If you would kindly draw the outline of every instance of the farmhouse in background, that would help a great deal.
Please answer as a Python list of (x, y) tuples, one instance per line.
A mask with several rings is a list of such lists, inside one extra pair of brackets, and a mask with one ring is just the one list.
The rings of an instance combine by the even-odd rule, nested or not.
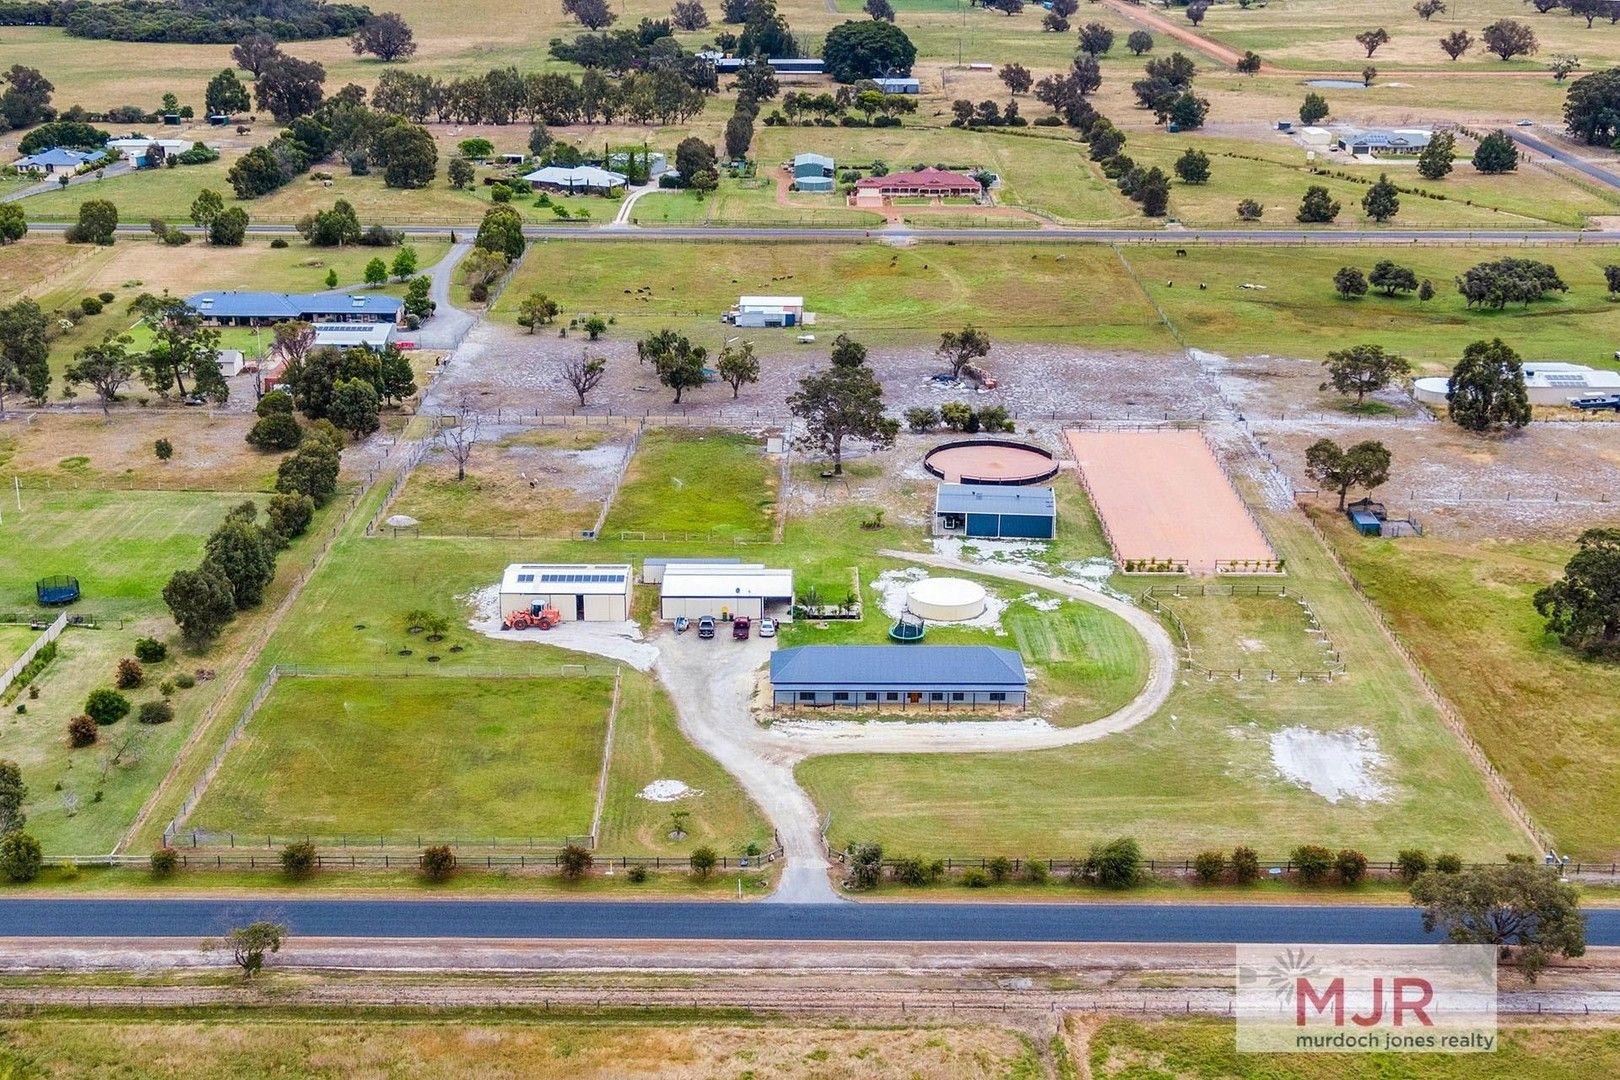
[(523, 177), (533, 188), (578, 193), (607, 194), (624, 188), (627, 184), (627, 176), (594, 166), (583, 165), (571, 168), (548, 166), (527, 174)]
[(979, 198), (983, 193), (983, 188), (977, 179), (963, 174), (929, 167), (920, 170), (891, 173), (885, 176), (863, 178), (855, 183), (854, 205), (879, 205), (891, 198)]
[(868, 645), (810, 646), (781, 649), (771, 655), (770, 674), (773, 707), (787, 706), (912, 707), (936, 708), (998, 706), (1023, 707), (1027, 702), (1028, 679), (1022, 658), (1016, 650), (986, 646)]
[(200, 315), (206, 326), (266, 326), (285, 321), (301, 321), (321, 324), (344, 323), (400, 323), (404, 305), (399, 299), (375, 293), (351, 294), (336, 293), (294, 294), (264, 292), (208, 291), (192, 295), (185, 302)]
[(886, 77), (873, 80), (880, 91), (885, 94), (908, 94), (913, 95), (920, 94), (920, 80), (914, 77)]
[(102, 158), (104, 154), (98, 151), (87, 151), (58, 147), (53, 147), (19, 159), (12, 164), (18, 172), (37, 171), (53, 175), (59, 168), (70, 172), (82, 165)]
[(562, 621), (623, 621), (630, 618), (633, 583), (632, 568), (626, 564), (512, 564), (507, 567), (502, 580), (500, 596), (500, 614), (503, 621), (518, 613), (537, 615), (545, 608), (554, 608)]
[(1433, 131), (1426, 129), (1394, 129), (1387, 130), (1353, 131), (1340, 135), (1338, 142), (1340, 149), (1358, 156), (1387, 156), (1419, 154), (1433, 138)]

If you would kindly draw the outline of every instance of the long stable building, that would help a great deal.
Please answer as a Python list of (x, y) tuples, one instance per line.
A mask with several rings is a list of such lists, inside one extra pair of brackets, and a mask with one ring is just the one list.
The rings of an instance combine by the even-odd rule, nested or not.
[(1028, 677), (1019, 652), (990, 646), (866, 645), (808, 646), (783, 649), (772, 653), (770, 667), (773, 706), (921, 707), (930, 708), (1012, 706), (1021, 708), (1027, 704)]

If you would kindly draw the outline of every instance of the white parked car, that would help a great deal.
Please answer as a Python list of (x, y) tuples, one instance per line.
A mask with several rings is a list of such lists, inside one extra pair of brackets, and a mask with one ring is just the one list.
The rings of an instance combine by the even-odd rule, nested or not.
[(761, 619), (758, 625), (758, 636), (762, 638), (771, 638), (777, 635), (777, 621), (769, 617)]

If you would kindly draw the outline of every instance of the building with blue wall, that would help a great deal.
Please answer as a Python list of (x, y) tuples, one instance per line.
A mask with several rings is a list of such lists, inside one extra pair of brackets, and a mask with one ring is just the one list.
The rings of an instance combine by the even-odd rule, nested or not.
[(1051, 487), (1026, 487), (992, 486), (942, 483), (937, 492), (934, 520), (936, 533), (974, 538), (1000, 538), (1049, 540), (1055, 537), (1055, 493)]

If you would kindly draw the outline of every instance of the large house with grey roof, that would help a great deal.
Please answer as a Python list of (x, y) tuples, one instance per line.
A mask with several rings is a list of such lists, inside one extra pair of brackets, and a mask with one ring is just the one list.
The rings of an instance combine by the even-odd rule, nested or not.
[(285, 321), (301, 321), (319, 324), (348, 323), (376, 323), (399, 324), (403, 314), (403, 303), (399, 299), (375, 293), (343, 294), (339, 293), (298, 294), (246, 291), (209, 291), (193, 295), (185, 301), (209, 326), (266, 326)]

